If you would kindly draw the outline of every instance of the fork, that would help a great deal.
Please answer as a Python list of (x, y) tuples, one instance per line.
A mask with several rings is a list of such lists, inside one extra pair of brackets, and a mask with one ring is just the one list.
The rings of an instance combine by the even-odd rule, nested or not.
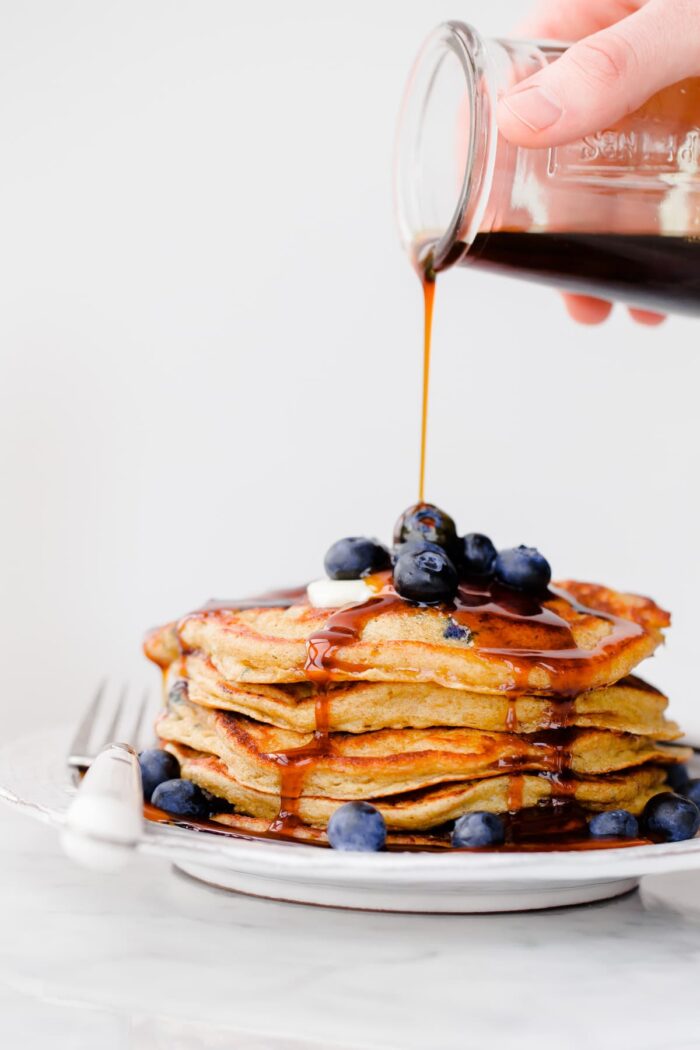
[[(88, 770), (79, 782), (77, 794), (67, 811), (61, 839), (65, 854), (83, 865), (103, 872), (119, 870), (126, 864), (141, 835), (143, 824), (143, 799), (141, 777), (136, 751), (138, 747), (149, 699), (148, 691), (142, 693), (139, 701), (134, 702), (127, 686), (111, 691), (106, 681), (101, 684), (81, 720), (69, 748), (66, 764), (73, 770)], [(101, 720), (109, 724), (96, 740), (96, 724)], [(125, 734), (126, 743), (116, 743), (119, 731)]]

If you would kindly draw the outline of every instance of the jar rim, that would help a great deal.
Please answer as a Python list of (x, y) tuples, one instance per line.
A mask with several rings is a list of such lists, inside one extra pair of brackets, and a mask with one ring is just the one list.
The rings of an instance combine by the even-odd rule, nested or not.
[[(461, 21), (448, 21), (438, 26), (425, 41), (415, 60), (404, 92), (398, 125), (394, 157), (394, 193), (396, 216), (403, 245), (414, 255), (414, 264), (426, 268), (422, 253), (430, 252), (430, 265), (435, 271), (455, 262), (455, 246), (461, 244), (458, 255), (464, 255), (474, 239), (485, 203), (478, 191), (485, 173), (493, 166), (495, 119), (495, 107), (487, 104), (488, 82), (486, 49), (483, 39), (473, 27)], [(436, 199), (435, 187), (423, 185), (422, 173), (426, 165), (426, 126), (428, 107), (446, 58), (450, 55), (455, 58), (463, 75), (462, 90), (466, 103), (464, 115), (467, 126), (466, 148), (455, 194), (445, 214), (450, 213), (448, 218), (431, 228), (428, 214)]]

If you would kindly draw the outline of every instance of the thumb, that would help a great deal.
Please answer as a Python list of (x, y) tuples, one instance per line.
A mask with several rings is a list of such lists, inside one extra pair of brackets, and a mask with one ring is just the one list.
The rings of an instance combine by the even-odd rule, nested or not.
[(531, 147), (560, 145), (607, 127), (641, 106), (648, 98), (664, 87), (700, 72), (700, 4), (695, 0), (652, 0), (649, 4), (614, 25), (575, 44), (549, 66), (519, 83), (501, 98), (498, 108), (498, 124), (503, 135), (516, 144)]

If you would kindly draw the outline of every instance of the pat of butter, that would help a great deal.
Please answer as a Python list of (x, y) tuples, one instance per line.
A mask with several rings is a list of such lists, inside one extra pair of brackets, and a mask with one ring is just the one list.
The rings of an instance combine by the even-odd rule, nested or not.
[(307, 595), (310, 605), (317, 608), (339, 608), (348, 604), (362, 603), (376, 592), (362, 580), (336, 580), (325, 578), (314, 581), (307, 586)]

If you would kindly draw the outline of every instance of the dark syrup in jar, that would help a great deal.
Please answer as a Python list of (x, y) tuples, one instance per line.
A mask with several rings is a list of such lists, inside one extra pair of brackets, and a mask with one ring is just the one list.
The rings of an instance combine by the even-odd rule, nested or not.
[(477, 234), (470, 248), (458, 242), (440, 269), (445, 269), (454, 263), (552, 285), (562, 290), (626, 302), (630, 305), (657, 311), (683, 312), (696, 315), (700, 313), (700, 237), (622, 233), (585, 233), (506, 231)]

